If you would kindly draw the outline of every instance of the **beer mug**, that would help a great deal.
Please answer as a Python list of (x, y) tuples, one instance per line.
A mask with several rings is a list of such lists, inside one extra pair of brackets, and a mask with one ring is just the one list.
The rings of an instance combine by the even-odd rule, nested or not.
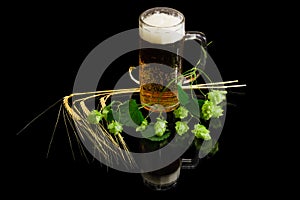
[(170, 112), (177, 108), (179, 104), (178, 95), (178, 83), (183, 83), (191, 82), (191, 80), (183, 79), (180, 75), (182, 74), (183, 52), (184, 42), (188, 40), (195, 40), (206, 49), (206, 39), (203, 33), (194, 31), (190, 32), (185, 32), (185, 18), (182, 13), (174, 9), (166, 7), (156, 7), (144, 11), (139, 17), (139, 81), (135, 80), (140, 86), (140, 100), (142, 105), (147, 109), (156, 112)]

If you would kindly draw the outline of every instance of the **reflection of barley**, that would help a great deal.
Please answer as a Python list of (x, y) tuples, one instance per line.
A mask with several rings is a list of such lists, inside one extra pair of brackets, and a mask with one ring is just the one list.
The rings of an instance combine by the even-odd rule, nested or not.
[[(141, 88), (132, 88), (128, 89), (110, 90), (101, 91), (78, 93), (74, 93), (64, 97), (49, 107), (31, 121), (21, 130), (17, 134), (21, 133), (25, 129), (38, 118), (51, 108), (59, 103), (61, 103), (57, 119), (49, 145), (48, 154), (50, 148), (60, 115), (62, 110), (63, 118), (65, 124), (73, 157), (74, 155), (69, 131), (67, 127), (70, 126), (80, 149), (81, 153), (86, 157), (81, 141), (87, 140), (93, 144), (94, 155), (100, 155), (108, 163), (115, 163), (114, 161), (122, 162), (128, 168), (136, 167), (136, 164), (121, 134), (118, 134), (113, 137), (101, 123), (96, 125), (88, 123), (87, 117), (91, 111), (86, 105), (86, 102), (90, 100), (95, 100), (95, 98), (99, 98), (99, 110), (103, 109), (106, 105), (107, 100), (113, 95), (128, 94), (139, 92)], [(183, 89), (206, 89), (221, 88), (223, 89), (233, 87), (241, 87), (246, 85), (232, 85), (226, 86), (223, 84), (233, 83), (238, 81), (229, 81), (223, 82), (183, 86)], [(71, 104), (69, 100), (74, 97), (78, 97)]]

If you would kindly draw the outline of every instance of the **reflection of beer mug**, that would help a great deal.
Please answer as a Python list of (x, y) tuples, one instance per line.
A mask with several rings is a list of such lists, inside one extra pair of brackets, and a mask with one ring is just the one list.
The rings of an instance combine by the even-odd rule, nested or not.
[(140, 69), (139, 70), (140, 96), (141, 103), (146, 107), (144, 108), (154, 111), (163, 111), (168, 112), (174, 110), (179, 105), (177, 87), (178, 82), (183, 81), (182, 77), (180, 78), (182, 71), (182, 61), (184, 41), (189, 40), (198, 40), (204, 48), (206, 45), (206, 40), (204, 34), (200, 32), (185, 32), (185, 19), (182, 13), (171, 8), (161, 7), (152, 8), (142, 13), (139, 18), (139, 33), (140, 39), (139, 62)]

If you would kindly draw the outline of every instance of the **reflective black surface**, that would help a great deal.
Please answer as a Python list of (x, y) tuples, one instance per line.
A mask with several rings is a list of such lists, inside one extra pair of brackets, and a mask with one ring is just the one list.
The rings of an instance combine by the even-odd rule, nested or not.
[[(238, 28), (235, 19), (219, 18), (209, 18), (215, 13), (212, 7), (199, 7), (190, 5), (183, 1), (155, 1), (151, 2), (136, 1), (118, 3), (117, 2), (99, 6), (85, 5), (74, 10), (69, 7), (51, 6), (46, 5), (26, 11), (16, 12), (20, 18), (15, 22), (19, 27), (14, 49), (19, 55), (10, 61), (17, 66), (13, 81), (18, 85), (13, 96), (13, 105), (8, 118), (13, 122), (10, 126), (10, 134), (13, 138), (13, 142), (5, 149), (7, 161), (2, 164), (6, 166), (7, 179), (4, 184), (16, 191), (11, 196), (43, 197), (48, 196), (57, 198), (64, 194), (72, 198), (78, 196), (85, 198), (95, 196), (99, 199), (104, 199), (104, 195), (144, 199), (143, 195), (152, 194), (156, 196), (183, 194), (189, 197), (196, 196), (214, 197), (216, 195), (226, 197), (238, 197), (237, 190), (245, 193), (249, 192), (248, 180), (250, 180), (251, 167), (254, 161), (250, 150), (253, 146), (249, 140), (247, 129), (246, 94), (248, 88), (234, 88), (228, 90), (228, 103), (226, 121), (219, 142), (219, 151), (212, 157), (208, 157), (199, 160), (197, 167), (193, 169), (182, 169), (176, 186), (166, 191), (153, 191), (144, 185), (141, 175), (121, 172), (106, 167), (87, 153), (88, 163), (77, 145), (73, 145), (74, 160), (69, 143), (69, 137), (62, 117), (58, 123), (48, 157), (47, 153), (48, 147), (59, 110), (59, 104), (53, 107), (24, 130), (20, 135), (16, 136), (17, 132), (46, 108), (64, 96), (72, 93), (73, 83), (80, 65), (92, 49), (104, 40), (113, 35), (132, 28), (137, 28), (139, 14), (146, 9), (155, 6), (167, 6), (180, 10), (186, 17), (186, 29), (202, 31), (212, 43), (207, 49), (218, 67), (224, 80), (238, 80), (242, 83), (246, 83), (247, 67), (241, 67), (247, 58), (240, 49), (244, 31), (242, 27)], [(107, 69), (104, 74), (107, 78), (101, 78), (98, 85), (103, 89), (111, 89), (114, 85), (116, 80), (126, 72), (128, 68), (127, 64), (114, 63), (117, 67)], [(139, 62), (137, 60), (127, 60), (134, 65)], [(102, 11), (108, 10), (107, 15)], [(115, 14), (117, 18), (110, 18)]]

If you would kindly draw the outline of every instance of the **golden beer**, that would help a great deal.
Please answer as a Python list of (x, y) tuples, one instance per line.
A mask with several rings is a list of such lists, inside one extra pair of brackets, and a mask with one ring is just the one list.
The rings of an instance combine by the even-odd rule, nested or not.
[[(148, 109), (154, 111), (163, 111), (168, 112), (173, 110), (179, 105), (177, 87), (178, 80), (178, 76), (181, 72), (181, 63), (182, 58), (180, 54), (182, 50), (182, 41), (179, 41), (172, 44), (167, 44), (163, 45), (155, 44), (157, 45), (152, 44), (150, 48), (144, 48), (139, 50), (139, 63), (140, 69), (139, 73), (140, 81), (140, 99), (143, 105)], [(148, 42), (141, 39), (141, 46), (148, 46)]]

